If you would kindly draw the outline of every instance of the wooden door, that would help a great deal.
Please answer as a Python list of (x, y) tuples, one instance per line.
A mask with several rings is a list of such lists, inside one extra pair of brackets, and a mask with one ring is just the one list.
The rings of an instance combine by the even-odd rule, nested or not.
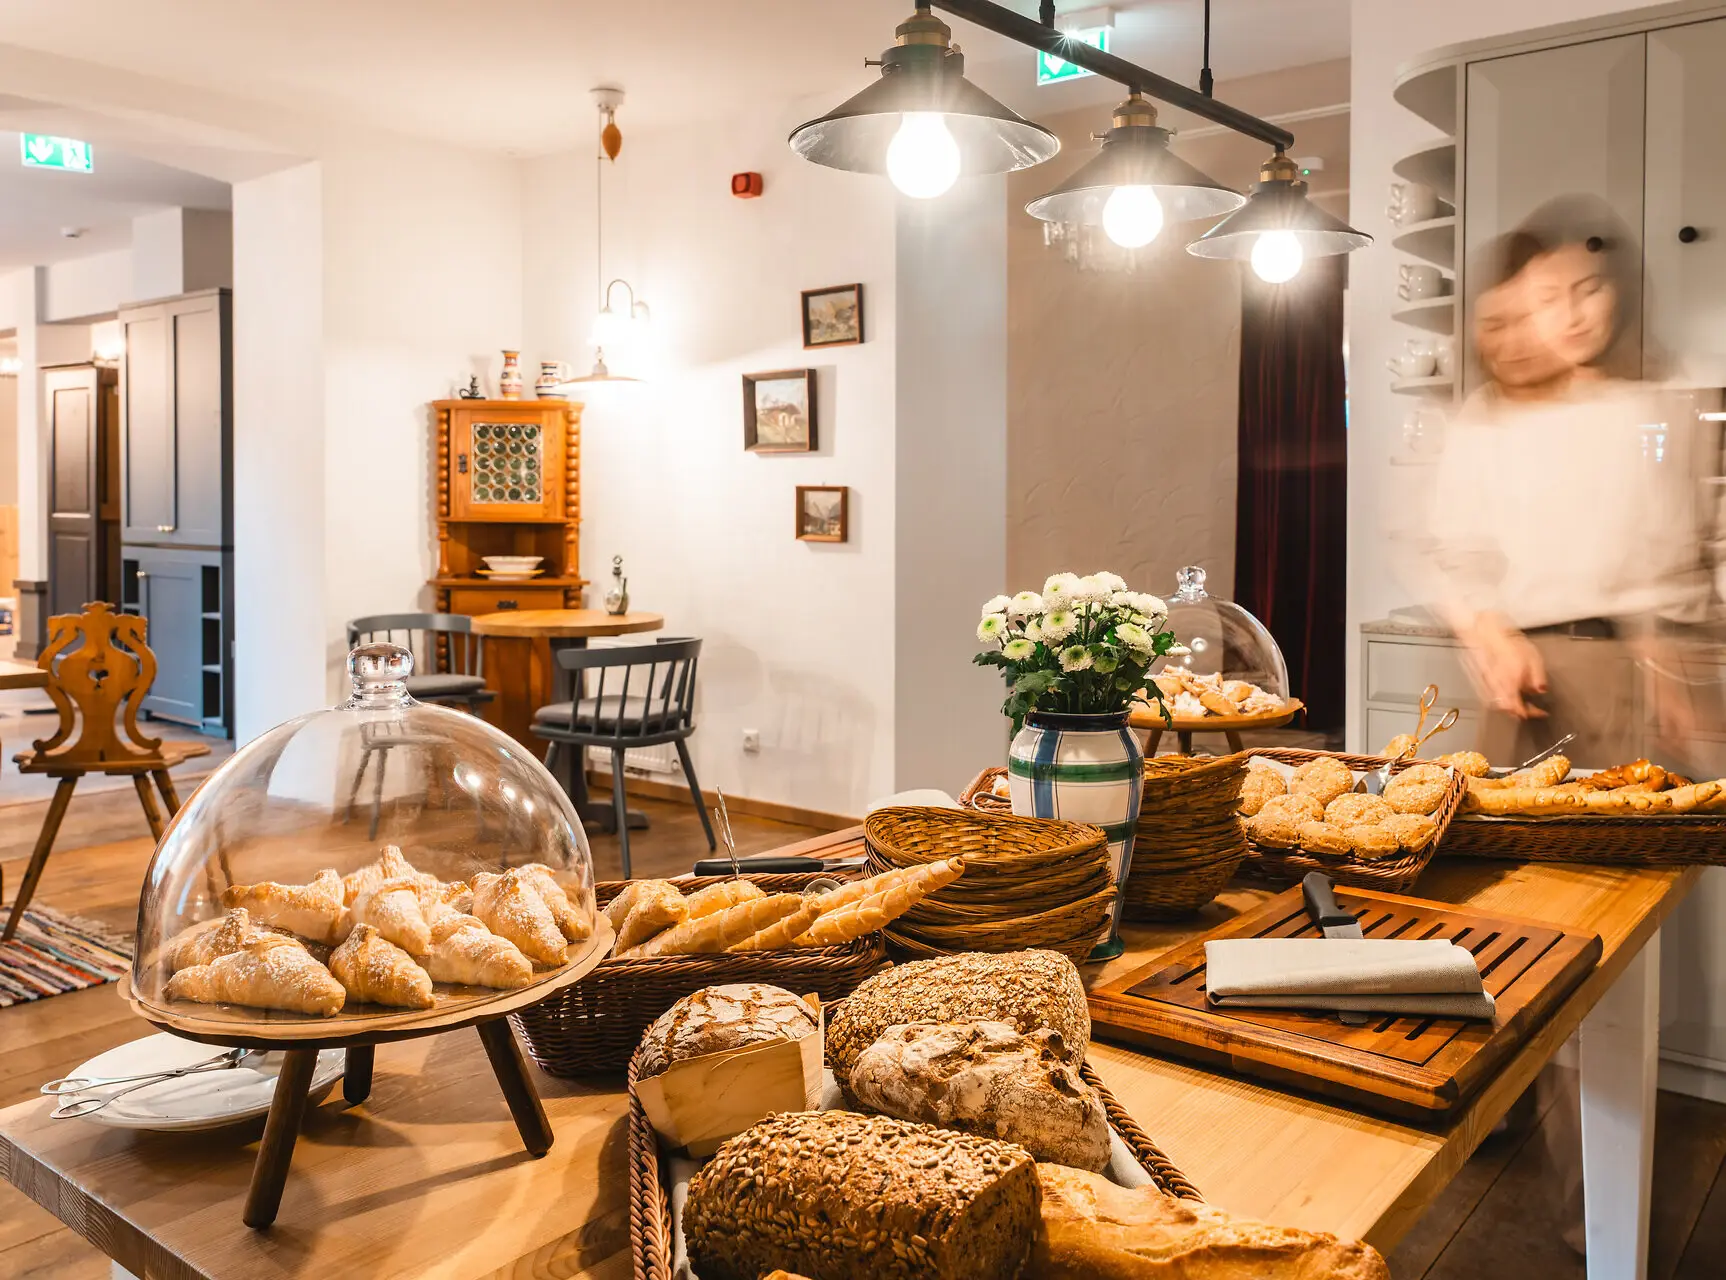
[[(1466, 332), (1472, 332), (1473, 298), (1490, 282), (1477, 279), (1476, 263), (1496, 238), (1512, 230), (1539, 206), (1557, 195), (1584, 193), (1602, 197), (1636, 237), (1642, 235), (1644, 182), (1646, 36), (1637, 34), (1471, 63), (1468, 67), (1463, 199), (1465, 236), (1464, 280)], [(1478, 366), (1471, 360), (1464, 372), (1466, 390), (1480, 382)], [(1626, 335), (1634, 361), (1641, 351), (1640, 332)]]
[(49, 422), (50, 454), (48, 497), (48, 607), (51, 615), (80, 613), (86, 603), (105, 598), (102, 591), (106, 554), (100, 521), (101, 486), (98, 469), (101, 450), (98, 371), (91, 365), (47, 370), (43, 375)]
[(1726, 151), (1726, 86), (1720, 74), (1726, 63), (1726, 18), (1649, 33), (1647, 54), (1646, 191), (1644, 246), (1646, 307), (1644, 326), (1649, 376), (1673, 376), (1695, 385), (1726, 386), (1726, 175), (1719, 160)]
[(150, 694), (140, 705), (151, 714), (195, 725), (203, 722), (201, 567), (194, 555), (170, 550), (134, 549), (138, 565), (138, 609), (148, 621), (147, 641), (158, 662), (157, 674)]
[(160, 304), (121, 314), (125, 343), (121, 372), (123, 540), (128, 543), (157, 543), (177, 530), (177, 445), (170, 403), (170, 331), (166, 307)]
[(176, 521), (174, 531), (160, 540), (207, 547), (228, 545), (227, 502), (231, 473), (231, 455), (224, 426), (228, 380), (222, 294), (206, 294), (169, 303), (166, 308), (171, 366), (170, 393), (175, 452)]

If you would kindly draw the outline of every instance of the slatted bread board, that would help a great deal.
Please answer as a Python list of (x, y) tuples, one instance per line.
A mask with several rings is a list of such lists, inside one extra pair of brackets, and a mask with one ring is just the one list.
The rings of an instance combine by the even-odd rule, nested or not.
[(1494, 1021), (1382, 1015), (1357, 1028), (1343, 1024), (1334, 1013), (1211, 1007), (1206, 998), (1204, 942), (1217, 938), (1322, 936), (1307, 915), (1299, 888), (1292, 888), (1239, 918), (1090, 993), (1093, 1032), (1098, 1038), (1123, 1041), (1394, 1115), (1430, 1119), (1452, 1110), (1478, 1090), (1598, 961), (1603, 947), (1595, 935), (1570, 934), (1540, 922), (1485, 914), (1430, 901), (1364, 890), (1337, 889), (1338, 903), (1359, 919), (1366, 939), (1448, 939), (1472, 952), (1498, 1008)]

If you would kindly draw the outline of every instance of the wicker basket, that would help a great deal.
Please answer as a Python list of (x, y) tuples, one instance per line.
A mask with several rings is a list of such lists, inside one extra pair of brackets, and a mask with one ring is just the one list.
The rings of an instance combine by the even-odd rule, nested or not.
[(1011, 799), (995, 793), (994, 788), (997, 780), (1007, 777), (1007, 769), (996, 766), (984, 769), (958, 797), (960, 806), (983, 813), (995, 815), (1012, 815)]
[(1065, 821), (1019, 818), (943, 808), (898, 807), (878, 810), (865, 821), (866, 869), (872, 873), (963, 855), (967, 865), (960, 879), (923, 899), (886, 929), (887, 942), (896, 955), (920, 958), (965, 951), (1004, 951), (1035, 947), (1058, 951), (1077, 962), (1083, 961), (1107, 927), (1112, 888), (1105, 834), (1099, 827)]
[[(1292, 884), (1312, 870), (1324, 871), (1336, 884), (1401, 893), (1411, 887), (1446, 837), (1466, 791), (1466, 776), (1454, 770), (1453, 782), (1436, 812), (1431, 815), (1437, 829), (1433, 839), (1420, 852), (1368, 861), (1344, 855), (1332, 855), (1297, 849), (1276, 849), (1249, 841), (1249, 853), (1241, 869), (1243, 874), (1278, 884)], [(1253, 749), (1248, 754), (1296, 766), (1330, 755), (1356, 773), (1384, 767), (1386, 758), (1286, 748)], [(1420, 762), (1410, 761), (1393, 766), (1393, 774)]]
[(1486, 818), (1462, 814), (1450, 826), (1441, 852), (1446, 856), (1585, 863), (1615, 866), (1701, 864), (1726, 866), (1726, 815), (1515, 818)]
[[(804, 994), (814, 992), (825, 1002), (839, 999), (888, 964), (883, 938), (878, 931), (836, 947), (773, 951), (605, 960), (586, 977), (545, 1001), (510, 1016), (532, 1059), (550, 1075), (569, 1078), (623, 1074), (647, 1027), (678, 999), (706, 986), (760, 981)], [(767, 892), (797, 892), (823, 875), (745, 875)], [(597, 884), (596, 895), (601, 908), (628, 886), (626, 881)], [(677, 881), (680, 887), (690, 892), (730, 877), (703, 877)]]
[[(629, 1126), (630, 1226), (634, 1280), (672, 1280), (674, 1223), (667, 1188), (662, 1178), (657, 1137), (632, 1089)], [(1183, 1199), (1202, 1200), (1199, 1193), (1126, 1112), (1088, 1063), (1080, 1069), (1084, 1080), (1100, 1093), (1109, 1122), (1157, 1187), (1165, 1193)], [(632, 1057), (628, 1070), (631, 1087), (636, 1081), (637, 1065)]]

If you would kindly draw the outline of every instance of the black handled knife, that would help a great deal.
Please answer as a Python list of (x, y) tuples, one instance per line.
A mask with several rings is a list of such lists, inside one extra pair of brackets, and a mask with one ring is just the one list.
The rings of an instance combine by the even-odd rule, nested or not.
[[(1358, 919), (1342, 909), (1335, 899), (1333, 882), (1323, 872), (1313, 871), (1303, 877), (1301, 885), (1304, 902), (1309, 916), (1326, 938), (1345, 939), (1360, 939), (1364, 936)], [(1352, 1026), (1366, 1025), (1369, 1017), (1359, 1012), (1340, 1012), (1338, 1016), (1344, 1024)]]

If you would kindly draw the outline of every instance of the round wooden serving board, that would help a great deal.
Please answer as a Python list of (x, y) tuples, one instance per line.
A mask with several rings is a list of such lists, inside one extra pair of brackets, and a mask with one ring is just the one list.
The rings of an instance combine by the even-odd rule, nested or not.
[(1163, 730), (1174, 732), (1221, 732), (1282, 727), (1290, 722), (1305, 706), (1300, 699), (1290, 698), (1276, 711), (1254, 715), (1208, 715), (1198, 718), (1175, 717), (1167, 722), (1154, 707), (1136, 703), (1131, 711), (1130, 723), (1134, 728)]

